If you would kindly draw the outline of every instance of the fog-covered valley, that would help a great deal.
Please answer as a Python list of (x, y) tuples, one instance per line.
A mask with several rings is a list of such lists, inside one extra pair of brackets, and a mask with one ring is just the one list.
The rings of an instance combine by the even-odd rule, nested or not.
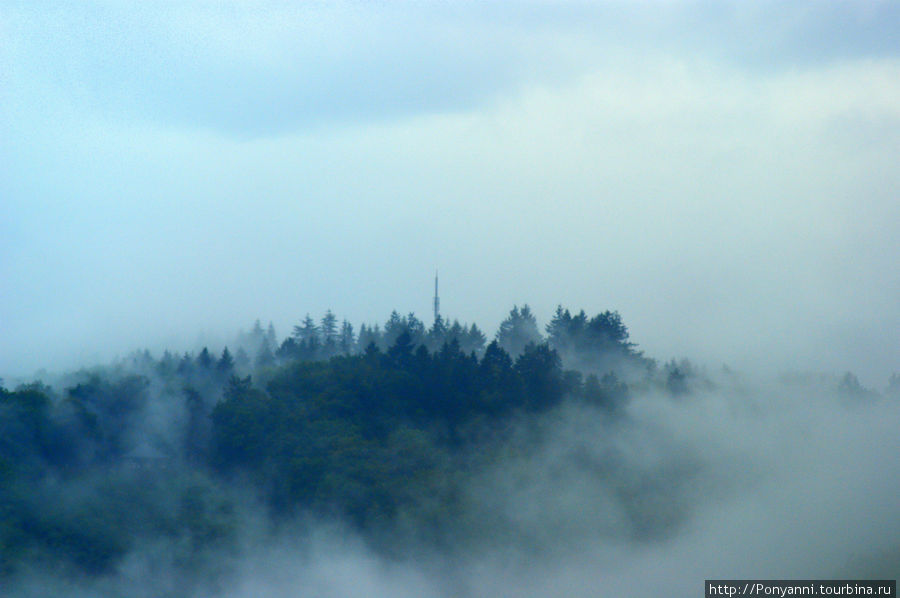
[(900, 566), (897, 521), (900, 377), (894, 375), (882, 390), (866, 389), (852, 375), (788, 374), (770, 381), (724, 367), (711, 372), (684, 359), (661, 364), (639, 351), (616, 311), (589, 316), (560, 308), (542, 333), (528, 307), (512, 309), (490, 344), (476, 325), (438, 323), (427, 328), (413, 315), (393, 314), (382, 326), (344, 327), (344, 347), (331, 311), (320, 320), (307, 317), (283, 340), (258, 324), (235, 339), (236, 361), (228, 349), (155, 357), (143, 350), (108, 366), (98, 366), (4, 390), (0, 412), (3, 516), (0, 526), (4, 585), (12, 596), (436, 596), (651, 594), (692, 595), (706, 578), (894, 578)]

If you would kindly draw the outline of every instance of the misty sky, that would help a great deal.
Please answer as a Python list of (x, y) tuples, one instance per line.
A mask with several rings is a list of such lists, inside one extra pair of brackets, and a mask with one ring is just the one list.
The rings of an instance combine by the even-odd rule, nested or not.
[(855, 371), (864, 383), (881, 389), (900, 363), (900, 4), (884, 2), (721, 2), (111, 3), (0, 2), (0, 377), (92, 364), (140, 347), (192, 349), (200, 336), (226, 338), (258, 317), (284, 334), (308, 312), (318, 318), (327, 308), (354, 323), (384, 321), (392, 309), (415, 312), (429, 324), (433, 274), (440, 269), (442, 312), (493, 331), (514, 304), (530, 303), (543, 326), (558, 303), (592, 312), (618, 309), (639, 346), (656, 359), (687, 356), (714, 367)]

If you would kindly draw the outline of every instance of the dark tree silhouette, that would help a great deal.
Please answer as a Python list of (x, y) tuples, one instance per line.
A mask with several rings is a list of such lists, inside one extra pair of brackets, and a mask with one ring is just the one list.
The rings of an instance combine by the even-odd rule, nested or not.
[(218, 372), (224, 375), (230, 374), (234, 369), (235, 363), (227, 347), (225, 347), (221, 356), (216, 365), (216, 368)]
[(345, 319), (342, 323), (338, 343), (339, 352), (344, 355), (349, 355), (353, 353), (356, 343), (353, 327), (351, 323)]
[(529, 343), (537, 344), (543, 341), (537, 326), (536, 320), (529, 307), (526, 303), (521, 309), (514, 306), (505, 320), (501, 323), (495, 339), (503, 349), (513, 357), (518, 357)]
[(339, 340), (337, 318), (329, 308), (323, 317), (320, 326), (322, 345), (323, 356), (327, 358), (337, 353)]

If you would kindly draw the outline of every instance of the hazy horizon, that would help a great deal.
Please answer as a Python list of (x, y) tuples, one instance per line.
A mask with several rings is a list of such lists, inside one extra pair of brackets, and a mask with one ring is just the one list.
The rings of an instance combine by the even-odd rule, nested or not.
[(318, 319), (328, 309), (355, 324), (383, 322), (393, 309), (430, 321), (434, 269), (440, 270), (442, 313), (493, 333), (513, 305), (530, 304), (543, 327), (558, 304), (592, 313), (618, 309), (640, 349), (660, 360), (684, 356), (709, 365), (763, 370), (853, 371), (866, 386), (881, 389), (900, 366), (900, 239), (895, 230), (900, 218), (900, 78), (899, 5), (891, 2), (605, 2), (397, 3), (150, 5), (27, 3), (0, 3), (0, 377), (29, 377), (38, 369), (62, 370), (104, 362), (138, 348), (190, 350), (199, 336), (224, 340), (259, 318), (285, 336), (308, 312)]

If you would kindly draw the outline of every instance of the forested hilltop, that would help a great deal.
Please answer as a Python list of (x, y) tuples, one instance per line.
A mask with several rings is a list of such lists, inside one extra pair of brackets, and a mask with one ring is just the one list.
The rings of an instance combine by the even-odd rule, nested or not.
[[(513, 308), (490, 343), (478, 326), (438, 320), (429, 328), (413, 315), (392, 314), (383, 325), (354, 327), (329, 312), (318, 321), (307, 315), (281, 343), (271, 325), (266, 329), (259, 323), (224, 350), (154, 356), (143, 350), (116, 364), (67, 374), (53, 388), (38, 380), (0, 394), (0, 579), (48, 568), (76, 576), (100, 576), (114, 571), (137, 545), (164, 545), (177, 567), (186, 572), (208, 568), (224, 554), (237, 549), (236, 539), (247, 504), (261, 504), (269, 526), (305, 517), (328, 518), (353, 528), (377, 546), (396, 547), (400, 536), (439, 546), (462, 541), (464, 526), (477, 527), (462, 488), (464, 481), (509, 456), (515, 430), (540, 428), (541, 418), (565, 404), (575, 404), (616, 425), (634, 392), (653, 392), (675, 398), (714, 384), (686, 361), (659, 365), (638, 351), (617, 311), (590, 316), (560, 307), (542, 333), (528, 305)], [(648, 488), (646, 480), (636, 479), (618, 484), (615, 491), (635, 536), (661, 535), (679, 516), (679, 510), (657, 508), (656, 498), (673, 490), (663, 482)], [(862, 399), (876, 397), (848, 374), (839, 384), (844, 395)], [(900, 381), (895, 375), (888, 392), (897, 393)]]

